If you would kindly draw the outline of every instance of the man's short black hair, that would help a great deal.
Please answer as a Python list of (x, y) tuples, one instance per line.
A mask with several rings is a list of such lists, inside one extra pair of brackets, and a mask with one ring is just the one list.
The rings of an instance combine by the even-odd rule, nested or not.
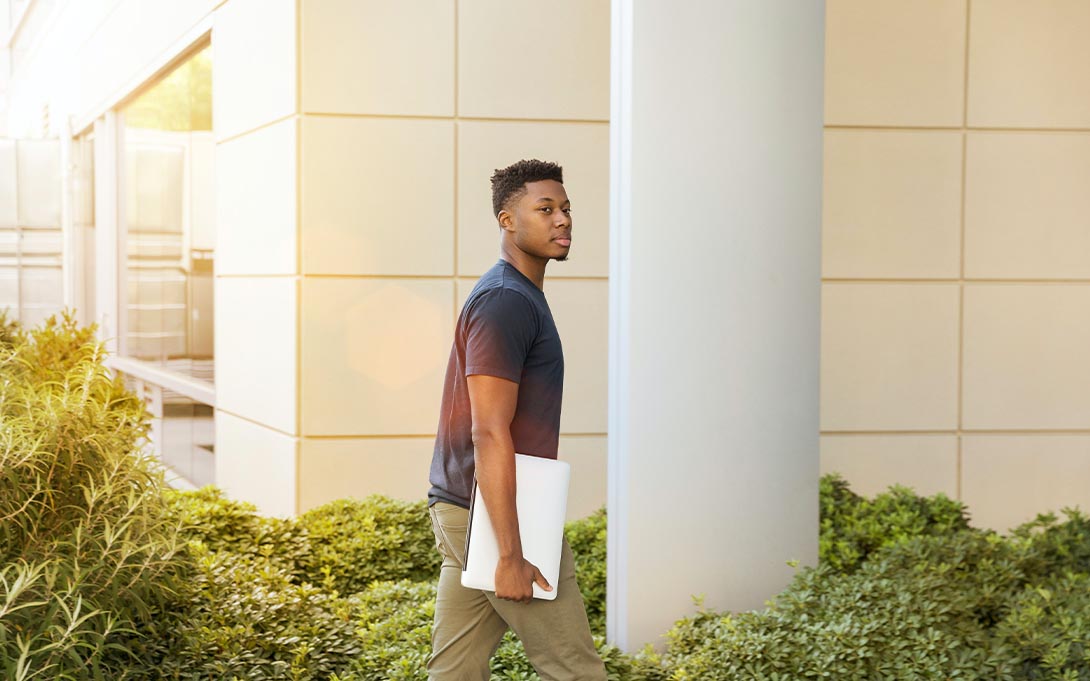
[(523, 159), (503, 169), (496, 169), (491, 178), (494, 215), (498, 216), (499, 212), (509, 206), (512, 201), (516, 200), (526, 192), (525, 183), (546, 180), (555, 180), (563, 185), (562, 172), (562, 167), (555, 163), (536, 159)]

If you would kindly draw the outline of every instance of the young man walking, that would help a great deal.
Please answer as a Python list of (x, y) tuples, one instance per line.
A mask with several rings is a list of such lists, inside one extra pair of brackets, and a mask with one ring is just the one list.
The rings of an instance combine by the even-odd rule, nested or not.
[[(564, 539), (558, 584), (549, 585), (537, 567), (523, 557), (515, 501), (515, 452), (557, 459), (564, 366), (561, 342), (542, 288), (546, 266), (550, 260), (566, 261), (571, 244), (571, 209), (558, 164), (525, 159), (492, 174), (493, 211), (501, 234), (500, 258), (477, 282), (459, 314), (447, 370), (437, 437), (430, 470), (429, 511), (438, 550), (442, 558), (432, 634), (432, 651), (426, 662), (430, 680), (488, 680), (490, 659), (509, 626), (515, 631), (537, 673), (544, 681), (593, 681), (606, 679), (604, 666), (594, 647), (583, 602), (575, 576), (573, 552)], [(495, 575), (495, 592), (466, 588), (460, 584), (473, 476), (488, 507), (501, 555)], [(532, 599), (532, 583), (558, 592), (555, 600)]]

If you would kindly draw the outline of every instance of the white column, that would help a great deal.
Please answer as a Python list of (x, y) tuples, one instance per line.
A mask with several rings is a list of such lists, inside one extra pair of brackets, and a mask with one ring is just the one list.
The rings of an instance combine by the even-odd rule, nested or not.
[(795, 570), (786, 561), (816, 564), (818, 539), (820, 294), (824, 17), (824, 2), (725, 0), (613, 0), (612, 39), (608, 617), (608, 639), (630, 651), (652, 641), (661, 650), (672, 622), (695, 611), (691, 595), (704, 593), (707, 608), (735, 611), (759, 608), (789, 582)]

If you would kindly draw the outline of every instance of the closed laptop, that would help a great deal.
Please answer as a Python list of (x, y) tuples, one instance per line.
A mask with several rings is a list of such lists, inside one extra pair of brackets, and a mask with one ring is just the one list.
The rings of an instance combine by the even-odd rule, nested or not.
[[(553, 589), (547, 592), (535, 582), (533, 586), (533, 597), (548, 600), (556, 599), (570, 477), (570, 464), (557, 460), (515, 453), (516, 484), (516, 504), (523, 557), (537, 567)], [(465, 560), (461, 577), (462, 586), (495, 592), (495, 572), (499, 559), (498, 544), (487, 508), (474, 477), (466, 539)]]

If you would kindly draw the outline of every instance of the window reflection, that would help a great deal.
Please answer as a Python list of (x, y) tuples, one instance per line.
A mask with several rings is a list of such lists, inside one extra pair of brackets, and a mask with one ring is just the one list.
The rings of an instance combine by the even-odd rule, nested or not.
[(121, 353), (197, 378), (213, 382), (213, 311), (212, 278), (215, 241), (214, 208), (214, 144), (211, 125), (211, 76), (210, 47), (204, 48), (139, 96), (124, 108), (124, 197), (123, 215), (126, 268)]
[[(216, 235), (214, 196), (215, 145), (212, 131), (210, 46), (206, 46), (138, 95), (121, 110), (122, 130), (122, 201), (120, 206), (119, 235), (124, 259), (119, 317), (120, 354), (186, 379), (214, 383), (213, 270)], [(198, 486), (214, 482), (214, 408), (185, 393), (182, 383), (135, 376), (133, 386), (143, 395), (154, 418), (150, 437), (154, 451), (176, 474)]]

